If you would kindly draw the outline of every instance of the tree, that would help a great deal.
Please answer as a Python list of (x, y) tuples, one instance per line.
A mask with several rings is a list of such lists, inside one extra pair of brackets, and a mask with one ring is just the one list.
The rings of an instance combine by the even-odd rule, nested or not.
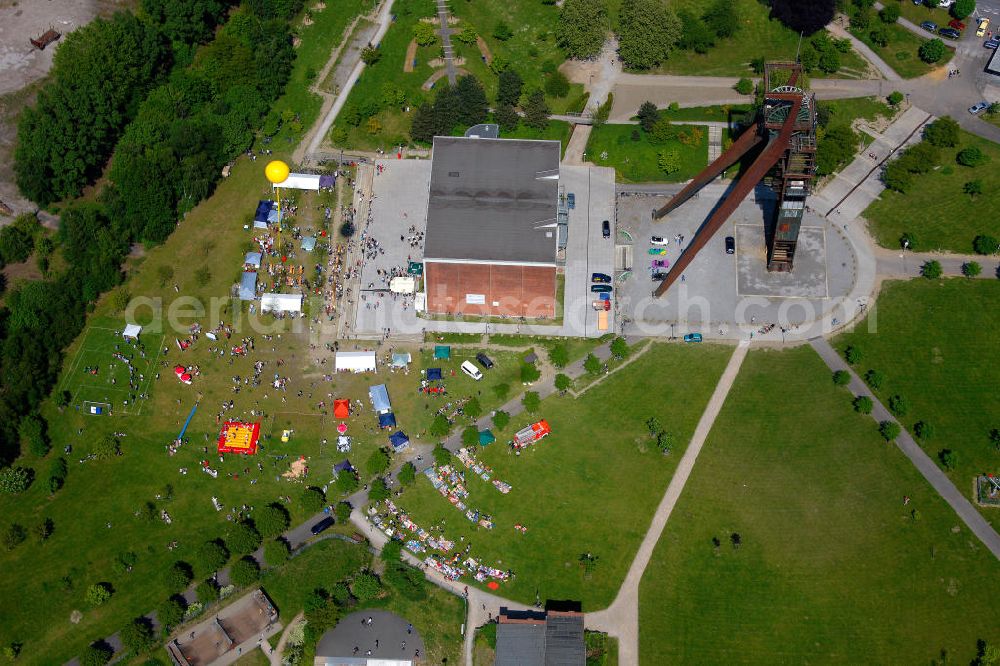
[(353, 223), (349, 221), (344, 221), (341, 225), (339, 229), (340, 234), (345, 238), (349, 238), (353, 236), (355, 232), (355, 227)]
[(206, 542), (200, 546), (195, 555), (195, 561), (200, 572), (207, 574), (214, 572), (225, 566), (229, 559), (230, 553), (223, 543), (219, 540), (212, 540)]
[(441, 438), (447, 436), (451, 429), (451, 422), (442, 414), (437, 414), (431, 424), (429, 429), (429, 433), (431, 436)]
[(885, 383), (885, 378), (884, 374), (874, 369), (869, 369), (866, 373), (864, 377), (867, 384), (877, 391)]
[(0, 492), (11, 494), (18, 494), (24, 492), (30, 486), (33, 474), (29, 468), (19, 467), (7, 467), (0, 470)]
[(1000, 252), (1000, 241), (995, 237), (988, 235), (982, 234), (976, 236), (973, 241), (973, 248), (976, 253), (982, 255), (991, 255)]
[(668, 58), (670, 51), (680, 40), (682, 33), (681, 21), (671, 8), (659, 0), (634, 0), (623, 4), (620, 11), (618, 28), (619, 46), (619, 55), (625, 64), (634, 69), (648, 69), (656, 66)]
[(963, 190), (967, 194), (969, 194), (972, 199), (983, 192), (983, 184), (981, 180), (978, 179), (964, 183)]
[(454, 97), (456, 103), (454, 108), (457, 123), (466, 126), (470, 126), (485, 122), (488, 117), (489, 104), (483, 87), (476, 77), (468, 75), (459, 78), (455, 88)]
[(600, 361), (594, 354), (590, 353), (584, 360), (584, 368), (587, 373), (591, 375), (595, 375), (599, 374), (602, 368), (602, 365)]
[[(173, 595), (163, 602), (156, 610), (159, 623), (166, 627), (173, 627), (181, 623), (184, 617), (185, 605), (182, 601), (182, 598), (177, 595)], [(202, 599), (201, 588), (209, 581), (204, 581), (198, 585), (198, 597), (203, 603), (210, 600), (206, 599)], [(217, 590), (213, 584), (211, 584), (212, 588)]]
[(528, 385), (532, 384), (540, 378), (541, 372), (533, 363), (522, 363), (520, 371), (520, 377), (522, 384), (526, 384)]
[(1000, 450), (1000, 428), (995, 428), (990, 431), (989, 436), (991, 442), (996, 449)]
[(552, 97), (559, 98), (565, 97), (570, 91), (570, 83), (565, 74), (557, 70), (547, 77), (545, 83), (545, 90), (548, 95)]
[(884, 6), (879, 12), (879, 17), (882, 22), (886, 24), (894, 24), (900, 18), (900, 8), (898, 4), (891, 4), (891, 3)]
[(21, 524), (13, 523), (3, 532), (3, 542), (4, 546), (8, 551), (13, 550), (18, 546), (25, 541), (27, 537), (27, 533), (25, 529)]
[(958, 0), (951, 6), (951, 14), (957, 19), (961, 21), (970, 16), (975, 10), (975, 0)]
[(373, 46), (369, 45), (362, 49), (361, 55), (362, 61), (368, 66), (372, 66), (380, 60), (381, 56), (381, 51)]
[(626, 358), (629, 353), (629, 348), (626, 340), (622, 337), (615, 337), (610, 344), (610, 352), (615, 358), (620, 360)]
[(870, 414), (873, 409), (873, 401), (867, 396), (857, 396), (853, 402), (853, 406), (856, 412), (863, 414)]
[(666, 174), (670, 174), (680, 170), (681, 166), (681, 158), (678, 149), (659, 150), (657, 157), (657, 167)]
[(904, 167), (906, 166), (898, 159), (888, 164), (884, 169), (881, 178), (882, 182), (888, 189), (902, 193), (906, 193), (912, 187), (912, 174)]
[(609, 93), (605, 101), (599, 105), (597, 109), (593, 114), (591, 119), (593, 127), (600, 127), (607, 123), (614, 103), (613, 93)]
[(503, 401), (506, 399), (509, 394), (510, 388), (509, 384), (503, 383), (494, 385), (493, 390), (494, 394), (498, 400)]
[(820, 69), (826, 73), (835, 73), (841, 68), (841, 61), (839, 53), (833, 48), (828, 48), (821, 52), (818, 63)]
[(159, 26), (164, 35), (175, 44), (193, 45), (206, 42), (211, 38), (214, 27), (222, 21), (227, 4), (219, 0), (191, 0), (182, 2), (175, 0), (142, 0), (141, 5), (146, 16)]
[(173, 592), (182, 592), (190, 583), (193, 578), (193, 573), (189, 564), (182, 561), (176, 561), (164, 574), (164, 579), (169, 590)]
[(903, 417), (909, 412), (909, 403), (904, 397), (898, 394), (892, 395), (889, 400), (889, 410), (898, 417)]
[(365, 571), (355, 575), (351, 584), (351, 590), (354, 595), (359, 601), (364, 602), (376, 598), (381, 592), (381, 582), (375, 573)]
[(134, 655), (140, 654), (149, 650), (153, 643), (154, 637), (152, 627), (148, 620), (144, 618), (135, 618), (119, 630), (119, 637), (125, 649), (130, 653)]
[(714, 46), (715, 34), (707, 24), (689, 11), (682, 11), (677, 14), (681, 24), (681, 37), (678, 44), (680, 48), (693, 51), (700, 54), (705, 54)]
[(733, 532), (730, 536), (730, 541), (734, 549), (738, 549), (742, 543), (742, 539), (741, 535), (737, 532)]
[(645, 132), (649, 133), (660, 117), (659, 111), (653, 102), (646, 100), (640, 107), (638, 113), (638, 117), (640, 125)]
[(254, 512), (254, 526), (263, 538), (267, 538), (279, 535), (287, 529), (290, 523), (290, 517), (288, 511), (281, 505), (275, 503), (271, 503)]
[(88, 646), (80, 656), (80, 662), (81, 666), (103, 666), (109, 662), (114, 653), (112, 648), (103, 641), (99, 641)]
[(300, 503), (302, 507), (307, 514), (313, 514), (322, 510), (326, 503), (325, 493), (318, 487), (310, 486), (303, 489), (300, 499)]
[(15, 641), (5, 645), (0, 653), (7, 661), (11, 662), (15, 661), (22, 651), (23, 644)]
[(226, 533), (225, 542), (229, 549), (234, 553), (238, 555), (246, 555), (254, 552), (260, 547), (262, 540), (260, 533), (251, 524), (241, 521), (231, 524)]
[(47, 433), (46, 422), (40, 414), (36, 413), (32, 413), (23, 417), (18, 427), (18, 432), (21, 442), (27, 445), (28, 450), (34, 455), (38, 457), (43, 457), (47, 455), (51, 448)]
[(455, 34), (454, 38), (464, 44), (468, 45), (472, 45), (476, 43), (478, 38), (478, 34), (474, 27), (470, 25), (464, 25), (461, 31)]
[(943, 449), (939, 451), (938, 456), (941, 463), (946, 469), (953, 470), (957, 463), (957, 455), (952, 449)]
[(734, 0), (715, 0), (704, 15), (703, 19), (710, 29), (720, 38), (728, 38), (733, 36), (737, 32), (739, 25), (739, 14), (738, 9)]
[(771, 4), (771, 15), (779, 20), (794, 31), (810, 35), (822, 29), (833, 20), (836, 9), (836, 4), (834, 0), (812, 0), (808, 2), (802, 2), (798, 0), (773, 0)]
[(879, 427), (879, 432), (880, 434), (886, 442), (892, 442), (899, 437), (901, 430), (899, 424), (894, 421), (887, 421), (889, 420), (880, 422)]
[(412, 462), (406, 462), (399, 470), (397, 477), (401, 485), (406, 486), (411, 484), (415, 481), (416, 475), (416, 468)]
[(44, 517), (35, 524), (32, 531), (36, 539), (39, 543), (43, 543), (49, 539), (54, 530), (54, 523), (50, 518)]
[(91, 453), (99, 460), (108, 460), (121, 455), (120, 445), (118, 440), (112, 433), (108, 433), (96, 440), (92, 446)]
[(479, 418), (482, 414), (482, 407), (477, 397), (471, 397), (462, 408), (463, 414), (473, 421)]
[(249, 556), (245, 556), (233, 564), (230, 570), (229, 577), (231, 582), (238, 587), (245, 587), (253, 584), (259, 579), (260, 571), (260, 567), (256, 560)]
[(932, 64), (939, 62), (945, 56), (947, 49), (942, 40), (937, 38), (925, 41), (919, 48), (918, 53), (919, 58), (927, 63)]
[(754, 85), (751, 79), (744, 77), (739, 79), (734, 88), (737, 93), (744, 95), (751, 95), (754, 91)]
[(365, 464), (366, 472), (371, 476), (377, 476), (386, 472), (391, 464), (391, 458), (388, 451), (384, 448), (378, 448), (370, 455)]
[(478, 444), (479, 430), (475, 425), (469, 425), (462, 430), (461, 440), (464, 446), (469, 447)]
[(898, 91), (894, 91), (886, 98), (889, 104), (894, 107), (898, 106), (905, 99), (903, 93)]
[(550, 111), (545, 101), (543, 92), (539, 89), (535, 89), (530, 93), (524, 106), (524, 116), (523, 120), (525, 125), (538, 129), (543, 129), (548, 127)]
[(877, 45), (884, 48), (889, 45), (889, 32), (887, 28), (884, 24), (880, 23), (873, 26), (869, 32), (869, 39)]
[(564, 393), (568, 390), (572, 383), (572, 381), (570, 377), (562, 373), (557, 373), (554, 379), (554, 384), (556, 389), (562, 393)]
[(548, 356), (551, 363), (557, 368), (564, 368), (569, 362), (569, 349), (565, 342), (557, 342), (548, 349)]
[(521, 118), (517, 113), (514, 107), (510, 105), (504, 104), (498, 106), (494, 111), (494, 120), (499, 125), (501, 130), (505, 132), (514, 132), (520, 124)]
[(105, 582), (100, 582), (90, 585), (86, 592), (86, 600), (89, 605), (95, 607), (99, 607), (108, 601), (113, 594), (113, 590), (110, 584)]
[(926, 442), (933, 438), (934, 433), (934, 429), (933, 425), (925, 421), (921, 420), (914, 425), (914, 434), (919, 439)]
[(507, 68), (500, 73), (498, 77), (497, 106), (509, 106), (514, 107), (518, 105), (523, 89), (523, 80), (516, 70), (511, 68)]
[(344, 524), (349, 522), (352, 510), (352, 507), (350, 503), (345, 501), (341, 501), (336, 504), (334, 508), (337, 522)]
[(392, 564), (400, 561), (402, 557), (402, 546), (401, 542), (395, 539), (390, 539), (382, 548), (379, 556), (382, 561), (388, 564)]
[(846, 371), (842, 370), (838, 370), (833, 373), (832, 377), (834, 384), (839, 386), (843, 386), (847, 385), (850, 381), (850, 373)]
[[(48, 482), (49, 492), (53, 494), (59, 490), (64, 485), (66, 477), (68, 473), (68, 468), (65, 459), (61, 457), (54, 459), (50, 468)], [(3, 472), (0, 470), (0, 490), (3, 490)]]
[(527, 412), (533, 414), (537, 412), (540, 407), (540, 397), (538, 393), (534, 391), (526, 391), (522, 398), (522, 405)]
[(0, 259), (7, 264), (20, 263), (26, 261), (32, 252), (34, 245), (34, 241), (32, 237), (20, 229), (14, 226), (8, 226), (0, 229)]
[(962, 270), (963, 275), (970, 278), (978, 277), (982, 271), (982, 266), (977, 262), (972, 261), (963, 263)]
[(493, 32), (493, 37), (501, 41), (507, 41), (513, 36), (513, 32), (509, 26), (503, 21), (499, 21), (496, 25)]
[(921, 268), (921, 275), (929, 279), (936, 279), (942, 277), (942, 268), (940, 262), (936, 260), (932, 260), (924, 263)]
[(433, 44), (437, 41), (437, 35), (433, 25), (423, 21), (418, 21), (413, 28), (413, 35), (415, 40), (419, 46), (429, 46)]
[(604, 0), (564, 0), (556, 30), (556, 41), (569, 58), (584, 59), (597, 55), (601, 51), (608, 26), (607, 12)]
[(449, 464), (452, 456), (450, 451), (442, 444), (438, 443), (433, 450), (433, 455), (436, 465), (440, 467)]
[(949, 116), (943, 116), (925, 127), (923, 134), (924, 139), (932, 145), (940, 148), (945, 147), (953, 147), (957, 145), (960, 139), (960, 128), (957, 122)]
[(336, 485), (337, 489), (342, 495), (355, 493), (359, 486), (359, 482), (355, 473), (348, 471), (343, 471), (338, 473), (336, 480)]
[(500, 431), (504, 430), (510, 421), (510, 416), (506, 411), (498, 410), (492, 415), (492, 423), (495, 429)]

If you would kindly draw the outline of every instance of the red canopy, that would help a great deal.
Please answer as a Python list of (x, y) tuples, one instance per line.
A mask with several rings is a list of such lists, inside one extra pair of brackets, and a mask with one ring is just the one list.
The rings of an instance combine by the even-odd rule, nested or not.
[(185, 373), (185, 367), (180, 365), (176, 366), (175, 365), (174, 371), (177, 376), (180, 376)]
[(494, 581), (491, 581), (487, 583), (487, 587), (491, 589), (492, 590), (496, 590), (500, 587), (498, 583)]
[(349, 411), (350, 401), (347, 399), (335, 399), (334, 404), (334, 417), (340, 419), (346, 419), (349, 417), (350, 409)]

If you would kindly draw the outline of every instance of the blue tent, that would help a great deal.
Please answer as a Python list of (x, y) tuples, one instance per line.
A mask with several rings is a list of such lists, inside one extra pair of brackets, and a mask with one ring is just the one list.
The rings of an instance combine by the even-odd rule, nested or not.
[(382, 428), (391, 428), (396, 426), (396, 420), (394, 414), (391, 412), (386, 412), (378, 415), (379, 427)]
[(245, 256), (244, 264), (259, 267), (261, 266), (262, 256), (260, 252), (248, 252)]
[(254, 222), (262, 222), (266, 223), (268, 219), (268, 216), (273, 207), (273, 201), (267, 200), (260, 200), (257, 207), (254, 218)]
[(437, 345), (434, 349), (434, 359), (442, 359), (446, 360), (450, 359), (450, 353), (451, 351), (450, 346), (441, 345)]
[(492, 432), (488, 429), (479, 432), (479, 443), (481, 446), (485, 446), (496, 441), (496, 438)]
[(369, 390), (369, 397), (372, 403), (374, 411), (380, 414), (391, 410), (391, 405), (385, 384), (371, 386)]
[(284, 217), (284, 213), (282, 210), (279, 214), (279, 211), (275, 209), (270, 211), (267, 216), (267, 223), (277, 223), (281, 221)]
[(404, 449), (408, 446), (409, 439), (406, 434), (401, 431), (397, 431), (389, 436), (389, 440), (395, 452), (398, 452)]
[(345, 459), (339, 463), (334, 466), (334, 470), (336, 473), (343, 472), (353, 472), (354, 469), (349, 460)]
[(253, 300), (256, 298), (257, 272), (244, 272), (241, 279), (239, 291), (239, 296), (241, 300)]
[(312, 252), (315, 248), (317, 240), (315, 236), (307, 236), (302, 238), (301, 243), (301, 249), (307, 252)]
[(441, 368), (428, 368), (426, 378), (431, 381), (436, 380), (442, 380), (442, 372)]
[(320, 175), (319, 186), (321, 188), (331, 188), (335, 186), (335, 175)]

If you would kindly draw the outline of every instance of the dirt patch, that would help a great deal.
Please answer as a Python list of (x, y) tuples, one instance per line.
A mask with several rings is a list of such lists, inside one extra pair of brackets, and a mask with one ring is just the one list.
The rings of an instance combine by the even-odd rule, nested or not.
[(403, 69), (404, 73), (408, 73), (413, 71), (413, 66), (418, 46), (417, 42), (414, 38), (408, 45), (404, 62)]
[(41, 272), (38, 268), (36, 259), (32, 256), (25, 262), (7, 265), (3, 268), (2, 273), (6, 282), (6, 291), (9, 291), (19, 282), (27, 280), (38, 280), (43, 277)]
[(307, 474), (308, 470), (307, 462), (303, 458), (299, 458), (291, 463), (289, 470), (282, 474), (282, 477), (291, 480), (296, 480), (301, 478)]
[(422, 90), (430, 90), (437, 81), (447, 75), (447, 71), (445, 69), (441, 69), (436, 71), (426, 80), (422, 86)]
[(313, 25), (314, 22), (312, 18), (308, 14), (303, 17), (302, 22), (303, 26), (309, 26)]
[(493, 57), (489, 48), (485, 41), (481, 36), (477, 35), (477, 45), (487, 65), (492, 64)]
[(328, 6), (323, 2), (318, 2), (313, 6), (313, 10), (320, 11), (326, 8)]

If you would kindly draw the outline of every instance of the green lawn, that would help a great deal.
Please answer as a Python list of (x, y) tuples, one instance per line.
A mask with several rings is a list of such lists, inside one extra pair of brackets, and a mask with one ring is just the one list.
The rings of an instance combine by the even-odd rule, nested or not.
[[(634, 125), (615, 125), (607, 124), (593, 129), (589, 138), (586, 151), (587, 159), (597, 165), (615, 167), (618, 182), (644, 182), (649, 181), (680, 182), (690, 179), (707, 165), (708, 145), (708, 133), (706, 127), (678, 125), (679, 129), (688, 133), (697, 132), (702, 135), (694, 145), (686, 145), (677, 140), (672, 140), (660, 145), (653, 145), (639, 127)], [(674, 149), (680, 154), (681, 168), (677, 171), (667, 174), (658, 167), (658, 153)], [(638, 140), (634, 140), (634, 132), (638, 134)]]
[(734, 105), (713, 105), (697, 107), (685, 107), (660, 109), (661, 117), (666, 117), (673, 121), (701, 121), (740, 122), (752, 109), (751, 104), (736, 104)]
[[(748, 356), (653, 555), (640, 586), (640, 663), (937, 663), (946, 649), (948, 663), (968, 663), (975, 653), (977, 639), (997, 640), (995, 616), (1000, 609), (1000, 565), (960, 522), (897, 448), (881, 442), (872, 419), (852, 413), (848, 392), (833, 385), (825, 365), (808, 346), (786, 351), (754, 351)], [(742, 538), (738, 550), (729, 541), (734, 531)], [(913, 500), (904, 508), (903, 495)]]
[[(907, 19), (918, 26), (925, 21), (932, 21), (940, 28), (946, 27), (953, 17), (950, 14), (948, 10), (937, 7), (932, 8), (922, 3), (916, 6), (911, 2), (899, 2), (902, 17)], [(975, 25), (971, 19), (966, 21), (967, 25)]]
[[(794, 60), (799, 43), (799, 35), (776, 19), (770, 19), (768, 5), (752, 0), (735, 0), (740, 19), (738, 32), (731, 38), (717, 40), (715, 45), (705, 54), (698, 54), (691, 51), (676, 51), (654, 72), (666, 74), (714, 76), (754, 76), (749, 64), (755, 58), (764, 57), (770, 60)], [(826, 74), (818, 70), (811, 73), (811, 77), (859, 78), (867, 71), (868, 64), (853, 51), (840, 55), (842, 67), (837, 73)], [(707, 3), (702, 0), (671, 0), (670, 5), (678, 11), (686, 10), (700, 16), (707, 9)]]
[(884, 101), (875, 97), (860, 97), (835, 100), (825, 100), (819, 102), (819, 106), (829, 114), (830, 119), (827, 125), (844, 124), (849, 125), (855, 120), (861, 118), (872, 121), (881, 116), (890, 119), (894, 117), (897, 111)]
[[(602, 608), (612, 601), (647, 527), (649, 519), (678, 462), (732, 348), (708, 345), (696, 349), (661, 343), (640, 362), (628, 366), (579, 399), (554, 396), (544, 400), (538, 416), (548, 420), (554, 434), (515, 457), (504, 443), (514, 430), (538, 417), (518, 416), (498, 437), (498, 442), (482, 450), (479, 458), (494, 468), (496, 477), (513, 485), (511, 492), (504, 496), (474, 474), (467, 474), (468, 505), (492, 514), (495, 529), (476, 528), (421, 475), (398, 501), (419, 526), (444, 525), (446, 537), (472, 545), (472, 554), (491, 565), (513, 570), (517, 576), (500, 587), (501, 595), (529, 604), (536, 599), (579, 599), (587, 610)], [(676, 447), (672, 454), (664, 457), (651, 441), (644, 421), (655, 415), (675, 437)], [(599, 559), (593, 573), (586, 574), (578, 561), (582, 553), (591, 552)], [(651, 392), (651, 370), (661, 379)], [(513, 526), (520, 523), (529, 529), (523, 536)]]
[(933, 64), (926, 63), (918, 57), (918, 51), (921, 45), (931, 37), (924, 39), (896, 23), (891, 25), (885, 26), (888, 32), (889, 41), (885, 47), (878, 46), (870, 39), (870, 30), (865, 32), (853, 30), (851, 32), (871, 48), (891, 67), (901, 76), (906, 79), (919, 77), (933, 70), (943, 66), (953, 57), (954, 51), (949, 40), (943, 40), (948, 47), (942, 60)]
[[(996, 207), (989, 196), (980, 196), (974, 199), (963, 193), (964, 183), (974, 180), (982, 180), (984, 193), (996, 192), (1000, 186), (1000, 173), (995, 166), (1000, 163), (1000, 145), (985, 140), (963, 131), (958, 147), (942, 149), (941, 167), (922, 175), (915, 175), (912, 190), (904, 194), (886, 190), (863, 212), (874, 238), (884, 247), (899, 248), (899, 237), (906, 231), (916, 236), (916, 249), (922, 251), (940, 250), (962, 253), (973, 253), (972, 242), (977, 234), (996, 234), (997, 226), (995, 219)], [(955, 157), (960, 150), (970, 146), (978, 146), (990, 159), (989, 163), (973, 168), (957, 165)]]
[[(856, 330), (838, 337), (834, 344), (841, 351), (849, 345), (858, 346), (863, 356), (855, 368), (862, 374), (872, 367), (886, 376), (884, 387), (876, 391), (885, 404), (892, 395), (900, 394), (910, 403), (909, 412), (899, 420), (912, 433), (914, 424), (922, 419), (936, 428), (933, 438), (920, 444), (935, 461), (940, 450), (950, 448), (958, 454), (955, 470), (945, 470), (959, 489), (971, 499), (972, 478), (984, 471), (1000, 474), (997, 450), (989, 444), (989, 431), (1000, 426), (1000, 395), (996, 390), (996, 373), (990, 360), (1000, 352), (1000, 339), (996, 334), (1000, 321), (995, 305), (1000, 294), (1000, 281), (972, 281), (957, 278), (943, 281), (919, 280), (889, 283), (883, 287), (871, 325), (876, 331), (869, 331), (869, 325), (859, 324)], [(1000, 510), (983, 509), (982, 514), (1000, 530)]]

